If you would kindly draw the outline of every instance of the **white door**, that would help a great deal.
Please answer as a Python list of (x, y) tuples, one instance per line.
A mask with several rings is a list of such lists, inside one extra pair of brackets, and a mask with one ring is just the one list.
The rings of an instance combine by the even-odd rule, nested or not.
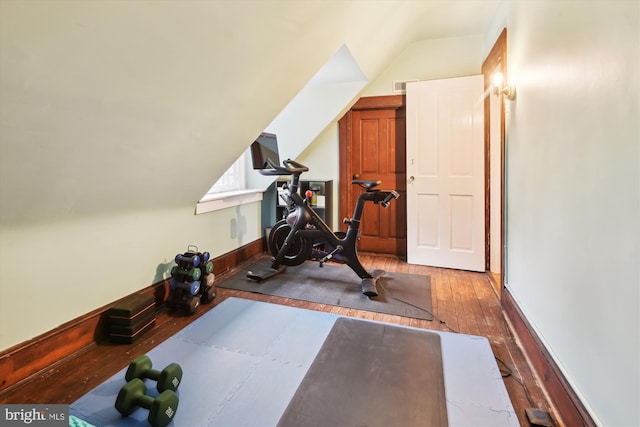
[(407, 83), (406, 103), (407, 148), (407, 259), (409, 263), (475, 271), (485, 271), (484, 188), (484, 119), (483, 76), (477, 76)]

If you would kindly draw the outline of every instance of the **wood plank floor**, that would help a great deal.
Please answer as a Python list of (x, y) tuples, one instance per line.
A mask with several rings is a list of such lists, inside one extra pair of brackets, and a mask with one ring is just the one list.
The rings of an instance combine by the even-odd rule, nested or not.
[[(203, 305), (194, 316), (179, 316), (167, 312), (164, 307), (158, 309), (156, 327), (133, 345), (120, 345), (103, 342), (93, 345), (74, 355), (53, 365), (31, 378), (5, 390), (0, 395), (0, 403), (51, 403), (70, 404), (126, 366), (133, 358), (150, 350), (180, 330), (228, 297), (237, 297), (296, 307), (420, 328), (477, 335), (488, 338), (504, 377), (504, 382), (521, 425), (529, 425), (524, 412), (527, 407), (540, 408), (550, 412), (552, 408), (539, 382), (532, 372), (522, 351), (508, 326), (495, 293), (486, 274), (412, 265), (393, 257), (365, 254), (360, 257), (366, 269), (382, 269), (393, 272), (427, 275), (431, 276), (433, 321), (428, 321), (269, 296), (218, 288), (218, 295), (212, 304)], [(217, 282), (225, 279), (218, 277)]]

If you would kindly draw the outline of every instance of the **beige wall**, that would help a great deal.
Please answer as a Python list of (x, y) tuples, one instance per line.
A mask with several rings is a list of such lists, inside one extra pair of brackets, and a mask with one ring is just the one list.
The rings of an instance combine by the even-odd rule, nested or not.
[[(191, 243), (218, 256), (260, 237), (260, 202), (194, 217), (195, 203), (304, 86), (315, 73), (343, 44), (354, 44), (386, 15), (393, 4), (371, 4), (370, 9), (326, 2), (214, 1), (210, 2), (150, 1), (122, 2), (84, 2), (61, 0), (30, 2), (8, 0), (0, 2), (0, 286), (0, 349), (5, 349), (151, 284), (157, 278), (156, 270)], [(373, 52), (361, 43), (356, 51), (364, 73), (374, 76), (387, 61), (397, 35), (369, 37), (380, 48)], [(365, 12), (371, 20), (353, 19)]]
[[(471, 36), (423, 41), (421, 2), (343, 2), (339, 8), (330, 2), (281, 2), (274, 8), (266, 2), (200, 2), (192, 8), (180, 8), (181, 2), (0, 2), (0, 93), (0, 350), (10, 347), (165, 277), (174, 255), (193, 243), (217, 256), (252, 241), (260, 236), (260, 202), (194, 217), (195, 202), (341, 45), (347, 45), (370, 82), (360, 96), (390, 94), (393, 80), (430, 79), (475, 74), (503, 26), (509, 27), (509, 71), (519, 92), (507, 115), (507, 286), (584, 403), (601, 425), (628, 426), (640, 424), (640, 291), (639, 79), (639, 7), (637, 1), (504, 1), (485, 37)], [(338, 116), (299, 157), (310, 166), (315, 178), (337, 178), (337, 149)], [(185, 152), (191, 153), (191, 170), (180, 161)], [(262, 32), (263, 22), (278, 22)], [(195, 178), (194, 186), (181, 184)], [(242, 37), (228, 38), (236, 30)]]
[(68, 222), (3, 228), (0, 243), (1, 262), (0, 275), (0, 348), (5, 348), (47, 331), (59, 325), (168, 277), (176, 254), (185, 251), (190, 244), (197, 245), (200, 250), (207, 250), (215, 257), (255, 240), (261, 235), (260, 222), (260, 202), (196, 216), (192, 213), (196, 204), (179, 209), (136, 211), (106, 216), (87, 217)]
[(639, 66), (640, 14), (638, 1), (525, 1), (505, 2), (487, 39), (494, 40), (505, 24), (508, 30), (508, 72), (517, 88), (517, 100), (508, 104), (507, 127), (507, 265), (507, 287), (580, 397), (599, 423), (608, 426), (634, 426), (640, 424), (640, 262), (640, 197)]

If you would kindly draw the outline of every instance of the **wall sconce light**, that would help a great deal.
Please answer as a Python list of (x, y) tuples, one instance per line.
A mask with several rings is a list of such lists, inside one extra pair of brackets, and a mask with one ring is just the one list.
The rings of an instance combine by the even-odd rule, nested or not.
[(497, 72), (492, 75), (492, 86), (494, 95), (498, 96), (503, 95), (509, 100), (514, 100), (516, 95), (515, 86), (509, 84), (504, 81), (504, 77), (501, 72)]

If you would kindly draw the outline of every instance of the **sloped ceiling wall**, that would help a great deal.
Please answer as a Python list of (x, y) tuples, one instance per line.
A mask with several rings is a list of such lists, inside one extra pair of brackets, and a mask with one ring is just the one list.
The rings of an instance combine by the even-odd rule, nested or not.
[(374, 77), (410, 42), (421, 39), (482, 32), (495, 9), (497, 1), (422, 2), (344, 1), (168, 1), (96, 2), (60, 1), (23, 2), (10, 0), (0, 3), (0, 108), (1, 149), (0, 154), (0, 218), (3, 224), (24, 224), (135, 209), (145, 210), (194, 204), (340, 47), (347, 44), (366, 77)]
[[(262, 235), (259, 202), (194, 216), (195, 204), (261, 131), (265, 130), (318, 71), (344, 45), (367, 80), (372, 81), (411, 43), (422, 38), (483, 34), (497, 4), (495, 0), (427, 1), (167, 0), (133, 1), (0, 0), (0, 350), (17, 344), (168, 277), (176, 253), (192, 243), (217, 256), (254, 241)], [(334, 111), (344, 110), (358, 95), (337, 96)], [(300, 153), (313, 136), (297, 142)]]

